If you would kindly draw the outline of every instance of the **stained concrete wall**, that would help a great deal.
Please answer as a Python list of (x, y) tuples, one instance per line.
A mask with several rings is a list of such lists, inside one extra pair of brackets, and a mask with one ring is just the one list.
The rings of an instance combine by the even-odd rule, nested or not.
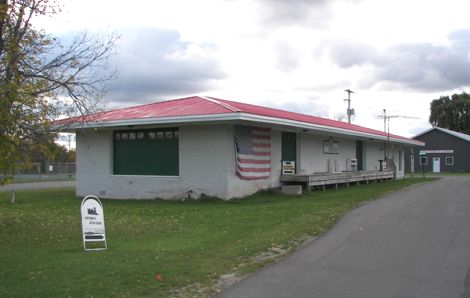
[[(305, 174), (328, 172), (328, 163), (335, 160), (337, 165), (335, 171), (347, 171), (347, 160), (356, 158), (356, 140), (348, 138), (333, 138), (332, 140), (338, 142), (339, 148), (338, 154), (327, 154), (323, 152), (323, 141), (329, 139), (329, 137), (309, 134), (299, 134), (299, 140), (300, 150), (299, 152), (300, 162), (298, 166), (298, 174)], [(370, 141), (363, 140), (363, 169), (371, 171), (380, 169), (380, 165), (379, 160), (384, 160), (384, 142)], [(404, 175), (404, 152), (407, 147), (394, 144), (389, 146), (389, 156), (394, 160), (397, 171), (397, 178), (402, 178)]]
[(300, 134), (298, 138), (298, 142), (300, 150), (299, 153), (299, 164), (297, 169), (299, 174), (307, 174), (328, 172), (328, 166), (329, 160), (336, 163), (336, 167), (335, 171), (343, 171), (347, 170), (347, 159), (352, 159), (356, 158), (356, 144), (354, 139), (332, 138), (333, 141), (338, 142), (339, 150), (338, 154), (330, 154), (324, 153), (323, 142), (330, 139), (328, 138), (330, 137), (307, 134)]
[[(147, 199), (151, 198), (174, 199), (190, 197), (199, 197), (203, 194), (224, 199), (228, 199), (246, 196), (262, 189), (268, 189), (280, 186), (279, 177), (281, 173), (281, 130), (271, 129), (271, 174), (269, 178), (257, 180), (243, 180), (236, 176), (236, 167), (234, 137), (234, 126), (230, 124), (220, 124), (218, 125), (204, 125), (184, 126), (179, 128), (179, 176), (156, 176), (112, 175), (112, 131), (101, 131), (82, 133), (77, 133), (77, 160), (76, 191), (78, 196), (83, 196), (92, 194), (107, 198), (130, 198)], [(337, 160), (336, 171), (346, 171), (347, 159), (356, 158), (356, 144), (354, 139), (346, 138), (334, 138), (339, 144), (339, 154), (324, 154), (323, 149), (323, 141), (329, 137), (302, 133), (298, 135), (298, 148), (297, 169), (299, 174), (315, 173), (328, 171), (328, 160)], [(383, 158), (383, 142), (364, 141), (364, 164), (365, 170), (379, 170), (379, 160)], [(398, 169), (398, 161), (404, 162), (404, 158), (399, 159), (398, 152), (403, 147), (391, 146), (390, 150)], [(400, 179), (403, 175), (404, 163), (397, 175)]]
[(105, 131), (82, 134), (77, 134), (77, 164), (76, 187), (77, 195), (81, 196), (95, 194), (101, 197), (114, 198), (157, 198), (170, 199), (188, 197), (198, 197), (202, 194), (224, 198), (230, 197), (227, 192), (228, 186), (228, 172), (232, 170), (234, 161), (232, 125), (212, 125), (208, 126), (192, 126), (180, 127), (179, 145), (180, 167), (178, 177), (152, 176), (112, 175), (112, 131)]
[(379, 160), (383, 160), (384, 158), (384, 144), (383, 142), (371, 141), (364, 141), (364, 148), (363, 146), (364, 153), (365, 159), (364, 157), (365, 165), (364, 169), (370, 171), (374, 170), (378, 171), (380, 169), (380, 165)]
[[(375, 141), (364, 141), (365, 155), (366, 156), (365, 161), (366, 165), (365, 170), (380, 170), (380, 165), (379, 160), (384, 160), (384, 143)], [(393, 160), (396, 167), (396, 178), (403, 178), (405, 174), (405, 168), (404, 151), (410, 148), (405, 146), (394, 144), (389, 144), (387, 149), (386, 147), (389, 158)]]

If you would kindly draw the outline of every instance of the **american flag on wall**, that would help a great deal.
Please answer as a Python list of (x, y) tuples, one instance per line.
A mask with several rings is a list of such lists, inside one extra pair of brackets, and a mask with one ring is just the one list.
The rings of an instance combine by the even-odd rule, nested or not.
[(268, 128), (264, 128), (238, 125), (235, 128), (236, 163), (237, 168), (236, 173), (240, 178), (248, 180), (261, 179), (269, 177), (271, 172), (271, 135), (270, 137), (271, 130)]

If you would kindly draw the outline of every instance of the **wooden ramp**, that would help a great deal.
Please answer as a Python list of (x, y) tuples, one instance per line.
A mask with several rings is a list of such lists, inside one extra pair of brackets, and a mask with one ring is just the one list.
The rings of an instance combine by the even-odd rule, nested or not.
[(280, 180), (282, 184), (303, 184), (308, 192), (314, 187), (321, 186), (324, 190), (327, 185), (334, 185), (337, 189), (339, 185), (343, 184), (349, 187), (350, 183), (354, 183), (358, 185), (362, 182), (368, 183), (371, 181), (381, 181), (394, 179), (394, 173), (391, 169), (386, 171), (369, 171), (347, 172), (323, 173), (319, 173), (304, 175), (281, 175)]

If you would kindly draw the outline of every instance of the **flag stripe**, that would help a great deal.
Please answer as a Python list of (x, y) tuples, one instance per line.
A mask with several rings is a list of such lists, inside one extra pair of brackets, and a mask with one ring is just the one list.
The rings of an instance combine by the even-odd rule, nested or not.
[(270, 144), (271, 140), (270, 142), (270, 139), (263, 139), (255, 138), (257, 139), (253, 139), (253, 142), (256, 144)]
[(270, 148), (271, 146), (270, 144), (260, 143), (256, 143), (254, 142), (253, 144), (255, 148)]
[(237, 154), (237, 158), (242, 159), (260, 160), (265, 161), (269, 161), (270, 163), (270, 156), (262, 155), (255, 155), (241, 154)]
[(248, 180), (255, 180), (269, 178), (269, 176), (246, 176), (238, 175), (241, 179)]
[(269, 140), (270, 142), (270, 137), (269, 135), (257, 134), (253, 136), (255, 139), (260, 140)]
[(263, 173), (269, 175), (270, 171), (270, 168), (266, 169), (267, 168), (261, 168), (247, 167), (243, 167), (239, 166), (238, 169), (241, 172), (250, 172), (250, 174), (255, 172), (258, 173)]
[(253, 151), (253, 156), (264, 156), (269, 157), (270, 160), (270, 151)]
[(247, 163), (240, 163), (237, 165), (241, 168), (256, 168), (263, 169), (269, 171), (270, 171), (270, 164), (265, 164)]
[[(266, 147), (253, 147), (253, 150), (255, 154), (263, 153), (263, 155), (270, 155), (270, 147), (264, 148)], [(269, 153), (267, 154), (264, 153)]]
[(237, 171), (237, 175), (240, 177), (252, 177), (253, 179), (257, 177), (258, 179), (269, 177), (269, 176), (270, 175), (265, 172), (259, 172), (261, 173), (255, 172), (251, 172)]
[(262, 128), (238, 125), (240, 126), (235, 126), (236, 166), (236, 174), (242, 179), (251, 180), (268, 178), (271, 173), (271, 130), (268, 128)]
[(270, 160), (257, 160), (253, 159), (237, 158), (238, 163), (256, 164), (271, 164)]

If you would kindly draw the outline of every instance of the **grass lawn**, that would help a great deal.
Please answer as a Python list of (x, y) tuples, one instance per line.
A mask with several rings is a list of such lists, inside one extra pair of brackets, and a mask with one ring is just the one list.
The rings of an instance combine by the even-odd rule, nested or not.
[(273, 260), (274, 256), (266, 252), (287, 252), (300, 244), (299, 240), (318, 235), (328, 230), (342, 215), (364, 202), (423, 180), (419, 177), (395, 182), (376, 183), (347, 189), (320, 191), (297, 197), (268, 193), (260, 193), (241, 200), (223, 201), (212, 199), (181, 202), (118, 200), (103, 200), (108, 244), (108, 250), (97, 252), (83, 252), (80, 219), (80, 198), (76, 198), (72, 189), (51, 190), (17, 191), (15, 204), (9, 204), (8, 193), (0, 193), (0, 297), (143, 297), (189, 296), (207, 296), (214, 293), (214, 285), (222, 274), (233, 272), (240, 274), (251, 272)]

